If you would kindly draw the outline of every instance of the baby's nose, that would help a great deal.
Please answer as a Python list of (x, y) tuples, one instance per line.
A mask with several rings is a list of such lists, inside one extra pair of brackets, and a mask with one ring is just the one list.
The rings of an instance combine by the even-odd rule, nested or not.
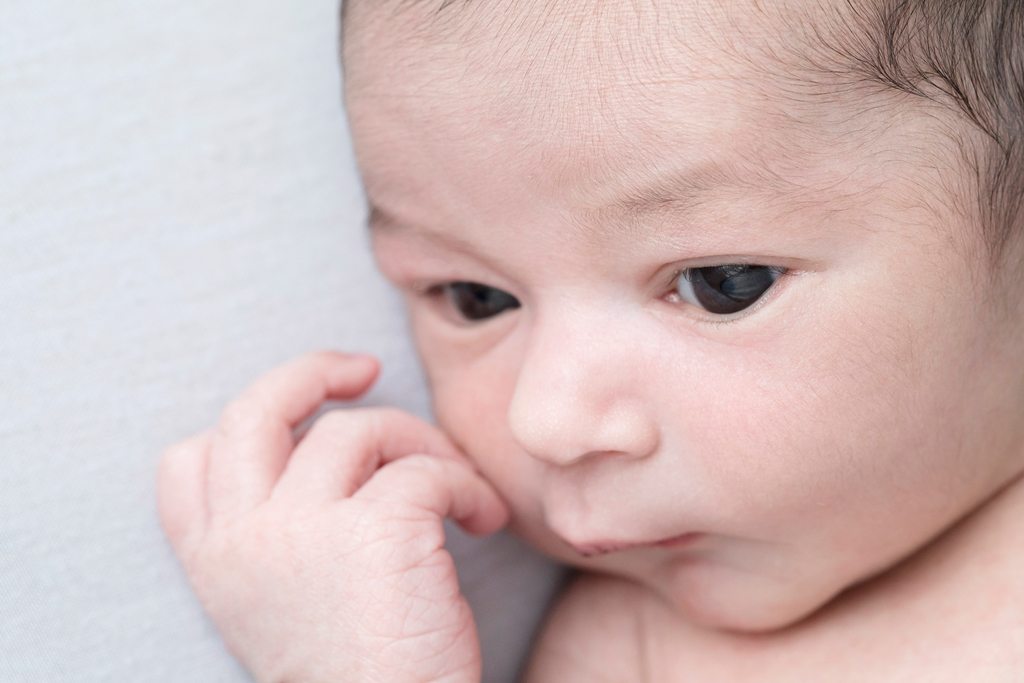
[(510, 429), (517, 443), (532, 457), (559, 466), (568, 466), (600, 455), (642, 458), (654, 453), (657, 446), (657, 431), (637, 411), (618, 406), (604, 415), (587, 414), (585, 404), (576, 397), (558, 398), (550, 395), (542, 402), (519, 400), (519, 393), (509, 412)]
[(631, 458), (643, 458), (653, 453), (659, 445), (659, 429), (653, 414), (644, 400), (640, 379), (619, 350), (617, 361), (611, 362), (606, 353), (592, 347), (585, 351), (565, 351), (566, 345), (543, 349), (535, 347), (523, 361), (508, 412), (509, 428), (515, 440), (531, 456), (555, 465), (566, 466), (600, 455), (615, 455)]

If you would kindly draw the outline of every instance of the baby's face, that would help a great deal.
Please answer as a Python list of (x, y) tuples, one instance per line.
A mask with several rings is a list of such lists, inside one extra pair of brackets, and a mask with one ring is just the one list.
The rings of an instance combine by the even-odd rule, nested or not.
[(905, 557), (990, 495), (1022, 467), (1020, 326), (990, 304), (985, 262), (969, 218), (952, 209), (954, 151), (941, 132), (941, 119), (887, 101), (809, 104), (769, 73), (769, 65), (736, 54), (783, 43), (800, 3), (766, 13), (751, 2), (651, 4), (592, 2), (459, 3), (435, 18), (434, 3), (351, 2), (346, 37), (346, 94), (356, 151), (373, 211), (373, 244), (381, 269), (406, 294), (415, 338), (429, 378), (437, 420), (513, 506), (515, 531), (565, 563), (640, 580), (699, 623), (734, 629), (769, 629), (789, 623), (818, 608), (841, 590)]

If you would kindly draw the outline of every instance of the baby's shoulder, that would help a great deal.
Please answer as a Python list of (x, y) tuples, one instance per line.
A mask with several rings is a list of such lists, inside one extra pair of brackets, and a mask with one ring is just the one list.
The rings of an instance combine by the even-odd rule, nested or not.
[(527, 683), (572, 683), (576, 681), (590, 683), (631, 681), (640, 682), (648, 680), (644, 661), (642, 604), (649, 599), (647, 589), (628, 581), (597, 574), (578, 574), (562, 593), (549, 613), (537, 639), (523, 681)]

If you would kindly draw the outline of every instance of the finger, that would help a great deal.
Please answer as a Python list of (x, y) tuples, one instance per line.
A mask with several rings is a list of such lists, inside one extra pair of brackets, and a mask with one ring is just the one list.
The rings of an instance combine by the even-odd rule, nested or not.
[(457, 461), (420, 454), (414, 454), (394, 461), (376, 471), (363, 487), (354, 495), (353, 499), (382, 502), (397, 510), (412, 506), (440, 518), (451, 518), (469, 533), (480, 535), (494, 533), (505, 526), (509, 519), (509, 509), (490, 484), (466, 465)]
[(365, 392), (377, 377), (380, 365), (372, 357), (323, 351), (306, 354), (272, 370), (257, 380), (226, 407), (214, 435), (208, 475), (210, 515), (231, 514), (251, 509), (268, 498), (294, 446), (293, 429), (316, 410), (328, 398), (353, 399)]
[(179, 556), (187, 557), (205, 531), (208, 513), (206, 495), (206, 471), (213, 433), (211, 428), (165, 449), (158, 464), (157, 489), (157, 499), (159, 518), (164, 531)]
[(439, 429), (408, 413), (393, 408), (358, 408), (333, 410), (319, 417), (295, 449), (271, 496), (271, 500), (282, 500), (294, 505), (319, 504), (352, 495), (383, 464), (413, 453), (424, 453), (448, 459), (463, 460), (461, 453)]

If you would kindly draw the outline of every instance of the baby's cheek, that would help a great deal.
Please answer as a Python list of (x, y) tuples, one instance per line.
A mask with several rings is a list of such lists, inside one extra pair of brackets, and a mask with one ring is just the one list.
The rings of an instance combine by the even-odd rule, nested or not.
[(506, 392), (499, 378), (492, 373), (476, 372), (451, 367), (445, 368), (434, 367), (428, 374), (436, 419), (439, 425), (485, 473), (503, 459), (497, 456), (509, 450), (506, 416), (507, 408)]
[(529, 490), (518, 470), (527, 458), (512, 439), (507, 421), (508, 405), (515, 386), (518, 368), (514, 359), (495, 349), (493, 340), (482, 334), (479, 342), (455, 343), (431, 327), (431, 321), (413, 314), (413, 330), (430, 389), (434, 415), (439, 426), (476, 465), (511, 505), (527, 501)]
[[(899, 317), (879, 314), (877, 318), (860, 317), (862, 327), (849, 331), (843, 318), (821, 322), (820, 332), (805, 331), (800, 347), (787, 350), (792, 362), (781, 365), (773, 382), (754, 382), (757, 368), (749, 367), (750, 377), (732, 377), (737, 387), (746, 387), (747, 420), (732, 433), (714, 431), (707, 452), (729, 454), (714, 465), (722, 493), (729, 492), (736, 519), (755, 520), (758, 533), (816, 543), (827, 539), (852, 548), (869, 538), (878, 547), (902, 543), (899, 524), (920, 527), (936, 514), (937, 493), (951, 474), (947, 464), (957, 420), (951, 413), (947, 391), (941, 391), (939, 378), (924, 371), (936, 349), (921, 348), (919, 331), (903, 327), (900, 334), (894, 334), (892, 325)], [(731, 409), (725, 401), (713, 407), (720, 419), (726, 419)], [(848, 329), (843, 335), (833, 334), (838, 329)], [(737, 439), (742, 432), (752, 438)]]
[(512, 437), (507, 421), (508, 403), (515, 384), (498, 372), (477, 367), (474, 372), (467, 369), (460, 371), (436, 372), (430, 379), (435, 406), (434, 411), (438, 424), (474, 463), (512, 509), (514, 522), (524, 532), (537, 526), (542, 516), (539, 502), (543, 473), (541, 464), (522, 450)]

